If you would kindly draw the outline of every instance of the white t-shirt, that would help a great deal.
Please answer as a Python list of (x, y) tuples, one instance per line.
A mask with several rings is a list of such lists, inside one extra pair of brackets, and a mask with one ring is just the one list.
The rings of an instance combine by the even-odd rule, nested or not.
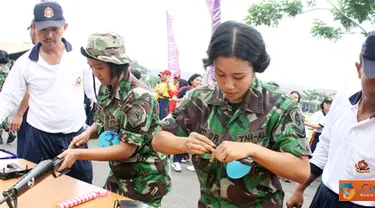
[(312, 119), (310, 123), (313, 124), (317, 124), (321, 126), (323, 127), (319, 129), (314, 129), (314, 131), (318, 133), (322, 133), (325, 123), (325, 117), (322, 111), (323, 110), (318, 110), (320, 111), (315, 112), (312, 117)]
[(23, 55), (18, 59), (10, 72), (0, 95), (0, 121), (3, 121), (19, 105), (25, 94), (27, 87), (30, 94), (27, 122), (36, 129), (50, 133), (69, 133), (76, 132), (84, 125), (86, 118), (85, 112), (83, 107), (84, 97), (83, 74), (85, 59), (79, 52), (75, 52), (70, 44), (64, 40), (66, 48), (59, 65), (50, 65), (39, 56), (39, 51), (40, 45), (38, 44), (31, 50)]
[[(330, 111), (326, 117), (326, 124), (320, 137), (316, 149), (310, 162), (311, 163), (323, 170), (322, 181), (325, 186), (337, 194), (339, 194), (339, 180), (375, 180), (375, 153), (374, 149), (375, 121), (375, 115), (368, 119), (358, 122), (357, 118), (361, 93), (351, 94), (346, 91), (342, 91), (337, 94), (334, 99)], [(353, 203), (364, 206), (375, 207), (375, 201), (352, 201)], [(355, 187), (357, 195), (362, 194), (362, 188), (357, 186)]]
[(95, 84), (96, 92), (93, 91), (95, 91), (94, 88), (93, 74), (91, 68), (88, 66), (84, 68), (84, 82), (85, 92), (87, 97), (92, 100), (96, 103), (97, 101), (96, 97), (98, 94), (101, 83), (95, 76)]

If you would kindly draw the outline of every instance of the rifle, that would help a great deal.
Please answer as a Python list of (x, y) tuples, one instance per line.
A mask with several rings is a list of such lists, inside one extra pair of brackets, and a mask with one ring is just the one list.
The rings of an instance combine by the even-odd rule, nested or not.
[[(56, 158), (41, 161), (25, 175), (14, 185), (6, 191), (3, 192), (3, 199), (0, 200), (0, 205), (7, 202), (9, 208), (17, 208), (17, 200), (19, 196), (20, 196), (39, 183), (52, 174), (54, 178), (57, 178), (68, 173), (71, 169), (65, 169), (57, 176), (55, 172), (60, 166), (64, 159), (65, 158), (61, 158), (55, 157)], [(79, 148), (78, 146), (74, 148)], [(15, 205), (12, 205), (12, 201), (13, 203)]]

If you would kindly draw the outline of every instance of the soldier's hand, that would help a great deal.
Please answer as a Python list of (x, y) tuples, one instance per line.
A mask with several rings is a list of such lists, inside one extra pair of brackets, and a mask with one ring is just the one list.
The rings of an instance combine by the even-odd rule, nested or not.
[(288, 200), (286, 203), (287, 207), (288, 208), (301, 208), (303, 204), (303, 192), (298, 190), (295, 190), (292, 195)]
[(233, 161), (234, 160), (238, 160), (249, 157), (250, 153), (249, 151), (252, 151), (253, 148), (248, 146), (251, 145), (255, 145), (257, 144), (249, 143), (234, 142), (228, 141), (224, 141), (218, 146), (212, 154), (210, 160), (212, 163), (215, 158), (219, 161), (228, 163)]
[(80, 153), (78, 149), (70, 149), (66, 150), (58, 156), (59, 159), (63, 158), (63, 162), (62, 163), (58, 169), (57, 171), (60, 172), (67, 168), (71, 168), (74, 163), (78, 158)]
[(214, 143), (211, 140), (204, 136), (195, 132), (192, 132), (187, 139), (185, 143), (185, 148), (189, 154), (203, 154), (207, 152), (213, 152), (215, 147), (216, 147)]
[(75, 147), (75, 146), (78, 147), (85, 144), (89, 141), (90, 137), (90, 135), (88, 131), (87, 130), (83, 132), (79, 135), (73, 138), (72, 142), (69, 145), (68, 149)]

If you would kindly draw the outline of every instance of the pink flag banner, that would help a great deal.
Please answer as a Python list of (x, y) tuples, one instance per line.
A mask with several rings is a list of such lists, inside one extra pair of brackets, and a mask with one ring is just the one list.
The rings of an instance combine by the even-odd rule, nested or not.
[(173, 29), (173, 25), (174, 17), (167, 11), (167, 26), (168, 46), (168, 68), (171, 72), (172, 74), (171, 78), (173, 79), (173, 76), (176, 74), (180, 74), (179, 55), (178, 49), (177, 45), (175, 41)]
[[(206, 1), (210, 15), (212, 24), (212, 29), (211, 27), (212, 35), (214, 32), (221, 23), (221, 5), (220, 0), (206, 0)], [(208, 84), (211, 84), (214, 79), (214, 70), (212, 66), (211, 65), (208, 69), (208, 73), (207, 80)]]

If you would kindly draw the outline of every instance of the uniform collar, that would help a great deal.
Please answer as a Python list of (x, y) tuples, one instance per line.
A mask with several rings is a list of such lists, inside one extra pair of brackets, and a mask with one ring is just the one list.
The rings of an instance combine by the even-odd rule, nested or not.
[(360, 91), (352, 95), (349, 99), (350, 103), (353, 105), (355, 105), (359, 102), (362, 97), (362, 91)]
[[(362, 97), (362, 91), (360, 91), (352, 95), (349, 99), (350, 103), (354, 106), (354, 105), (358, 104)], [(375, 115), (374, 115), (369, 118), (372, 118), (370, 119), (375, 118)]]
[[(247, 111), (258, 114), (264, 114), (264, 109), (262, 91), (262, 87), (260, 81), (254, 76), (252, 85), (245, 96), (245, 98), (242, 105), (242, 108)], [(205, 99), (208, 104), (215, 105), (224, 105), (228, 104), (228, 103), (225, 98), (224, 92), (217, 86), (216, 84), (212, 93), (212, 96), (207, 96)]]
[[(29, 55), (29, 59), (36, 62), (39, 60), (39, 56), (41, 44), (39, 41), (31, 50), (30, 54)], [(66, 45), (65, 46), (67, 52), (71, 52), (72, 50), (72, 45), (64, 38), (62, 38), (62, 42)]]
[(132, 76), (129, 75), (132, 74), (128, 71), (126, 71), (117, 88), (115, 94), (115, 98), (118, 100), (125, 100), (131, 88), (131, 84), (133, 80)]

